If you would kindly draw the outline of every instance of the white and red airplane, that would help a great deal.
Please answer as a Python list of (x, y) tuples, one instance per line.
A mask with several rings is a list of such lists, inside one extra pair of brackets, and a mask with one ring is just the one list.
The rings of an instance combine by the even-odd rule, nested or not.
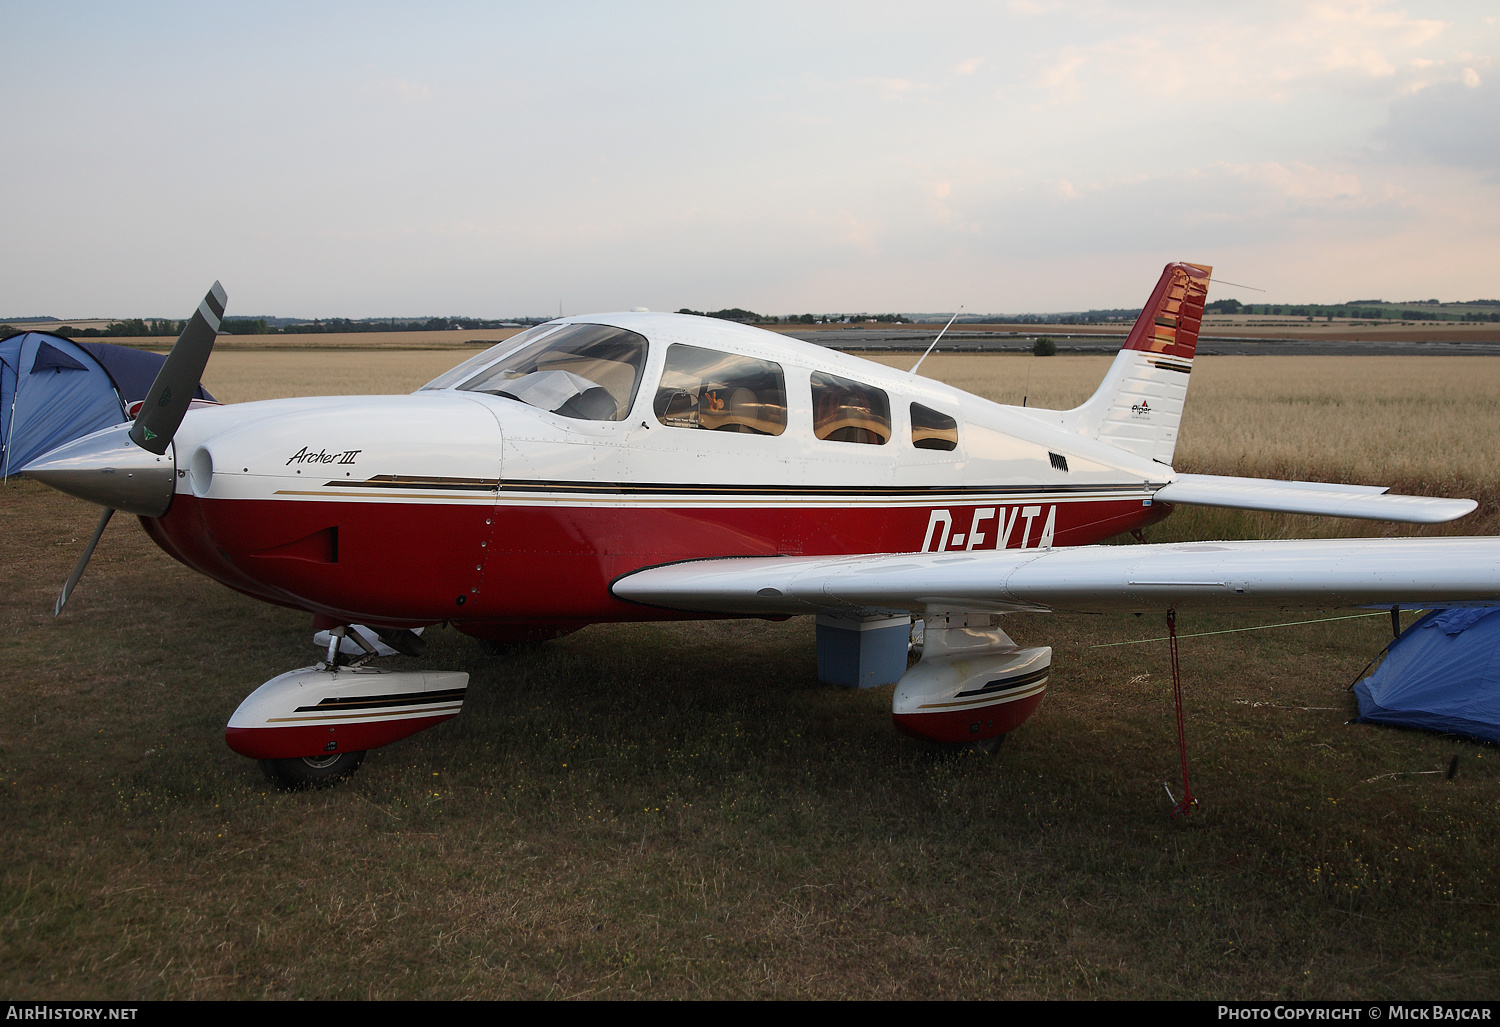
[[(1036, 710), (1048, 680), (1051, 648), (1019, 649), (999, 628), (999, 615), (1018, 611), (1309, 606), (1422, 606), (1500, 603), (1500, 538), (1438, 538), (1095, 546), (1193, 504), (1418, 522), (1448, 521), (1475, 509), (1473, 501), (1385, 495), (1385, 489), (1175, 473), (1171, 465), (1211, 269), (1181, 262), (1167, 266), (1097, 393), (1068, 412), (1003, 406), (919, 376), (746, 326), (695, 316), (632, 312), (563, 318), (530, 329), (474, 357), (410, 395), (287, 399), (187, 410), (223, 315), (225, 297), (217, 282), (178, 341), (135, 422), (83, 437), (28, 465), (25, 474), (107, 508), (58, 605), (60, 610), (115, 508), (138, 514), (147, 533), (172, 557), (236, 590), (309, 613), (332, 637), (326, 662), (273, 678), (247, 699), (227, 725), (227, 742), (284, 785), (316, 783), (349, 774), (367, 751), (457, 714), (467, 674), (375, 670), (373, 643), (348, 626), (369, 625), (397, 651), (415, 647), (414, 629), (444, 621), (478, 638), (501, 642), (554, 637), (594, 622), (819, 613), (819, 652), (858, 660), (865, 642), (899, 627), (899, 661), (875, 673), (893, 682), (897, 727), (939, 742), (998, 740)], [(906, 625), (913, 614), (926, 620), (924, 656), (906, 671)], [(369, 653), (350, 661), (339, 654), (358, 645)]]

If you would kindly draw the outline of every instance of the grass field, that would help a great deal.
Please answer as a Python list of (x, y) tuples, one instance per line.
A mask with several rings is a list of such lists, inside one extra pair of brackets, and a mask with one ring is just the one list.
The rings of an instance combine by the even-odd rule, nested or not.
[[(126, 519), (112, 526), (63, 618), (49, 612), (97, 512), (25, 480), (0, 485), (0, 534), (9, 586), (0, 597), (0, 791), (8, 829), (0, 843), (0, 990), (15, 998), (820, 997), (1489, 998), (1497, 991), (1499, 755), (1490, 747), (1438, 736), (1345, 724), (1355, 707), (1346, 687), (1390, 635), (1383, 615), (1183, 640), (1189, 751), (1199, 813), (1173, 822), (1162, 782), (1180, 787), (1165, 643), (1161, 621), (1147, 617), (1010, 617), (1005, 627), (1022, 643), (1056, 646), (1055, 673), (1043, 709), (993, 757), (954, 756), (891, 731), (888, 688), (852, 693), (817, 684), (809, 622), (604, 626), (502, 657), (452, 630), (434, 630), (422, 665), (471, 671), (470, 699), (459, 719), (372, 754), (353, 782), (326, 792), (277, 794), (221, 741), (227, 715), (262, 680), (315, 659), (306, 616), (252, 602), (174, 564)], [(1499, 362), (1204, 358), (1196, 371), (1178, 461), (1194, 470), (1295, 475), (1488, 489), (1497, 478), (1495, 457), (1465, 440), (1493, 419)], [(217, 353), (206, 384), (224, 398), (411, 389), (456, 361), (454, 354), (305, 354)], [(1106, 360), (934, 357), (933, 374), (1003, 400), (1068, 406), (1093, 389)], [(1157, 532), (1293, 533), (1311, 520), (1199, 520), (1180, 512)], [(1334, 615), (1184, 617), (1183, 633)], [(1495, 517), (1488, 508), (1449, 530), (1479, 532)]]

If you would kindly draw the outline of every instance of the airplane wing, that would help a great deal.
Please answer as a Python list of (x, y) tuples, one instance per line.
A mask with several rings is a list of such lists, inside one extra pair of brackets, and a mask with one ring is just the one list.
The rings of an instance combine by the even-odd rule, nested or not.
[(1200, 608), (1243, 609), (1286, 607), (1432, 607), (1500, 605), (1500, 537), (1443, 537), (1433, 538), (1261, 541), (1099, 546), (961, 553), (919, 553), (824, 557), (750, 557), (692, 561), (642, 570), (620, 577), (611, 588), (622, 599), (678, 610), (743, 615), (793, 615), (840, 608), (1088, 612)]
[(1251, 510), (1421, 523), (1442, 523), (1468, 514), (1477, 507), (1476, 501), (1465, 499), (1447, 499), (1387, 494), (1387, 487), (1348, 485), (1197, 474), (1179, 474), (1175, 480), (1158, 490), (1154, 500), (1175, 504), (1211, 506)]

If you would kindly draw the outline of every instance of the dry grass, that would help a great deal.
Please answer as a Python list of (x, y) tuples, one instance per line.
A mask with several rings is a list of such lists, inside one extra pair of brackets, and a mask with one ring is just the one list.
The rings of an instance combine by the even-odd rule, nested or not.
[[(313, 659), (306, 616), (253, 602), (182, 569), (118, 517), (63, 618), (49, 616), (54, 593), (92, 525), (96, 511), (27, 481), (0, 485), (0, 547), (9, 579), (0, 599), (0, 793), (8, 829), (0, 840), (0, 991), (14, 998), (783, 997), (1488, 998), (1499, 985), (1500, 884), (1492, 872), (1500, 775), (1494, 748), (1431, 735), (1343, 725), (1354, 707), (1344, 687), (1389, 633), (1381, 617), (1184, 640), (1190, 758), (1202, 810), (1187, 822), (1169, 820), (1162, 784), (1177, 772), (1165, 650), (1159, 643), (1092, 649), (1091, 645), (1162, 634), (1150, 619), (1018, 617), (1006, 626), (1023, 643), (1058, 647), (1049, 700), (994, 759), (955, 758), (890, 731), (888, 688), (853, 694), (816, 684), (809, 622), (602, 626), (500, 659), (456, 632), (435, 630), (423, 664), (471, 671), (471, 699), (457, 720), (374, 753), (354, 781), (329, 792), (277, 795), (221, 743), (226, 716), (259, 681)], [(1203, 617), (1181, 625), (1188, 632), (1254, 623), (1255, 618)], [(402, 391), (429, 369), (408, 363), (386, 391)], [(266, 386), (265, 365), (249, 364), (244, 392)], [(1245, 409), (1278, 418), (1301, 409), (1290, 403)], [(1061, 358), (1034, 363), (1049, 375), (1074, 373)], [(1360, 439), (1333, 435), (1318, 444), (1357, 451)], [(1461, 770), (1452, 782), (1436, 773), (1457, 753)], [(218, 355), (224, 393), (240, 388)], [(1037, 388), (1091, 390), (1059, 380)]]
[(322, 349), (297, 352), (277, 350), (216, 350), (205, 373), (204, 386), (221, 402), (234, 403), (285, 397), (328, 395), (396, 394), (410, 393), (473, 354), (449, 349), (419, 350), (353, 351)]

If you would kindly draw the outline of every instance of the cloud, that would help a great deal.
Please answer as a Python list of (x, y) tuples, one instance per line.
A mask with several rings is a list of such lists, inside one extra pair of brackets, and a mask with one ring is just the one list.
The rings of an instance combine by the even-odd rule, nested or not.
[(890, 100), (902, 98), (910, 94), (917, 85), (911, 80), (903, 78), (863, 78), (856, 80), (855, 84), (873, 89), (880, 94), (883, 99)]
[(1500, 90), (1481, 81), (1478, 73), (1468, 67), (1462, 77), (1462, 82), (1450, 81), (1398, 100), (1390, 106), (1388, 123), (1379, 130), (1377, 137), (1387, 156), (1400, 163), (1428, 163), (1481, 170), (1487, 173), (1487, 181), (1500, 181)]
[(365, 93), (375, 96), (394, 99), (403, 106), (413, 106), (425, 103), (433, 97), (434, 90), (426, 84), (402, 78), (380, 80), (365, 83), (363, 89)]
[(952, 68), (952, 73), (956, 75), (972, 75), (985, 61), (985, 57), (971, 57), (960, 62)]
[(397, 93), (403, 101), (410, 103), (418, 103), (423, 102), (431, 98), (433, 94), (432, 88), (423, 84), (412, 82), (402, 79), (397, 79), (394, 84)]
[(1077, 98), (1082, 91), (1078, 73), (1090, 62), (1090, 55), (1073, 46), (1063, 48), (1043, 66), (1038, 76), (1037, 84), (1055, 100), (1069, 100)]
[[(1402, 196), (1367, 187), (1359, 177), (1344, 170), (1295, 162), (1214, 163), (1195, 169), (1090, 181), (1070, 177), (987, 188), (978, 179), (944, 197), (942, 225), (889, 225), (886, 252), (916, 252), (931, 242), (940, 226), (942, 237), (982, 260), (1026, 254), (1061, 256), (1071, 253), (1109, 254), (1162, 247), (1200, 258), (1235, 247), (1282, 248), (1295, 239), (1348, 243), (1361, 238), (1379, 238), (1418, 215)], [(913, 232), (913, 238), (898, 238), (903, 230)]]
[(1362, 191), (1359, 179), (1355, 175), (1323, 170), (1296, 162), (1289, 167), (1275, 162), (1265, 162), (1254, 165), (1223, 165), (1224, 169), (1248, 181), (1262, 184), (1280, 196), (1299, 201), (1323, 201), (1358, 198)]
[(1282, 105), (1306, 96), (1313, 90), (1377, 90), (1389, 96), (1419, 90), (1429, 82), (1452, 76), (1444, 64), (1458, 58), (1447, 22), (1409, 17), (1405, 11), (1363, 0), (1331, 0), (1278, 10), (1256, 5), (1232, 8), (1184, 21), (1176, 7), (1145, 9), (1128, 19), (1102, 7), (1095, 18), (1084, 19), (1065, 45), (1033, 51), (1034, 84), (1053, 101), (1088, 96), (1105, 105), (1133, 94), (1227, 99), (1236, 104), (1269, 100)]

